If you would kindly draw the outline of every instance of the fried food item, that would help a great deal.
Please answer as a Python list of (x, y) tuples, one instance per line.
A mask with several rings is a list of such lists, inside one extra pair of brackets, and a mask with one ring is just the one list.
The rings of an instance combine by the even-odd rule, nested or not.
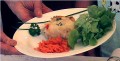
[(47, 38), (51, 38), (60, 36), (64, 38), (67, 38), (69, 32), (74, 29), (74, 25), (75, 19), (72, 17), (58, 16), (53, 16), (55, 17), (51, 18), (51, 21), (45, 24), (44, 33)]

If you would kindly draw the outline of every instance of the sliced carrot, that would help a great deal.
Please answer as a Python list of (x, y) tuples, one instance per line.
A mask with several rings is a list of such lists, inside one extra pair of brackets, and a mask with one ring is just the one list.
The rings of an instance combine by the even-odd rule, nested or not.
[(69, 46), (68, 45), (67, 40), (62, 39), (61, 37), (56, 37), (58, 38), (50, 38), (49, 40), (40, 42), (39, 44), (39, 48), (38, 46), (37, 50), (42, 52), (45, 53), (57, 53), (66, 52), (70, 50)]

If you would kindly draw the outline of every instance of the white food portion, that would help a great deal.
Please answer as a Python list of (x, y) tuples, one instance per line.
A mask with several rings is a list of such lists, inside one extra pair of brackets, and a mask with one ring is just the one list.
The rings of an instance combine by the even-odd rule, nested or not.
[[(75, 19), (72, 17), (58, 16), (56, 16), (52, 18), (50, 22), (45, 25), (49, 25), (47, 29), (45, 26), (44, 31), (46, 33), (44, 33), (47, 38), (51, 38), (60, 36), (64, 38), (68, 38), (67, 37), (70, 31), (74, 29), (74, 25)], [(56, 21), (57, 18), (62, 18), (60, 20)]]

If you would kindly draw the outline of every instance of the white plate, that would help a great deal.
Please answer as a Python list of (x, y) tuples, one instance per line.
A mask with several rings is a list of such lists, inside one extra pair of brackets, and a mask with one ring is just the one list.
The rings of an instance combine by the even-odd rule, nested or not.
[[(42, 35), (38, 36), (39, 37), (34, 37), (30, 36), (27, 30), (17, 30), (14, 35), (13, 39), (17, 41), (17, 45), (15, 47), (17, 50), (24, 54), (35, 57), (46, 58), (53, 58), (62, 57), (69, 56), (85, 52), (94, 48), (100, 45), (106, 41), (111, 37), (114, 32), (116, 28), (116, 24), (114, 19), (113, 25), (113, 29), (104, 36), (98, 40), (98, 41), (97, 45), (93, 46), (89, 46), (83, 47), (85, 46), (81, 46), (78, 44), (76, 45), (74, 50), (70, 50), (69, 52), (57, 53), (43, 53), (35, 50), (33, 49), (37, 47), (39, 42), (45, 39), (46, 38)], [(66, 15), (81, 11), (87, 9), (85, 8), (72, 8), (70, 9), (66, 9), (55, 11), (48, 13), (44, 14), (42, 17), (43, 18), (34, 18), (28, 21), (29, 22), (37, 22), (50, 20), (50, 18), (52, 18), (54, 16), (59, 15), (66, 16)], [(22, 24), (24, 25), (20, 26), (20, 28), (24, 28), (26, 29), (30, 27), (30, 24)], [(76, 15), (72, 16), (76, 19), (78, 18), (80, 14), (78, 14)], [(44, 24), (39, 24), (40, 28), (44, 27)]]

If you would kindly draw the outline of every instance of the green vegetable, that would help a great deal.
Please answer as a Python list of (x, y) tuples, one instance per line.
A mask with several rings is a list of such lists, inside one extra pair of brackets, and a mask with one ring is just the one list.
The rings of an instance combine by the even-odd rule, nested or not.
[(75, 45), (76, 44), (79, 37), (79, 32), (75, 29), (73, 30), (69, 33), (68, 40), (68, 44), (73, 50)]
[(69, 43), (68, 43), (71, 48), (74, 48), (74, 46), (77, 42), (78, 39), (81, 39), (81, 42), (80, 43), (84, 46), (90, 45), (93, 46), (97, 44), (97, 40), (107, 33), (109, 31), (113, 28), (112, 27), (113, 20), (115, 16), (116, 15), (109, 10), (111, 9), (108, 9), (108, 10), (103, 7), (99, 7), (94, 5), (90, 6), (88, 8), (88, 14), (81, 14), (80, 16), (75, 23), (75, 28), (76, 30), (71, 31), (69, 35), (68, 40)]
[(81, 27), (86, 21), (87, 23), (87, 19), (85, 19), (89, 17), (89, 15), (87, 14), (81, 14), (80, 16), (75, 23), (76, 28), (77, 27)]
[(99, 31), (98, 27), (97, 29), (98, 22), (95, 21), (91, 23), (91, 30), (90, 31), (94, 33), (100, 32)]
[(93, 37), (89, 40), (89, 44), (92, 46), (96, 45), (97, 43), (97, 39), (94, 37)]
[(109, 16), (109, 17), (111, 20), (111, 22), (113, 18), (114, 20), (115, 14), (114, 12), (113, 14), (109, 8), (104, 14), (105, 15)]
[(112, 24), (109, 17), (107, 15), (103, 15), (100, 20), (99, 25), (100, 23), (100, 27), (104, 29), (110, 25), (112, 25)]
[(41, 30), (40, 30), (39, 26), (35, 23), (31, 23), (29, 31), (29, 34), (32, 36), (36, 36), (40, 35)]
[(88, 12), (90, 16), (90, 17), (94, 18), (98, 18), (102, 16), (106, 10), (104, 7), (99, 7), (95, 5), (90, 6), (88, 8)]
[(82, 36), (81, 41), (82, 41), (82, 45), (85, 46), (89, 45), (89, 40), (87, 40), (87, 36), (90, 36), (88, 35), (87, 34), (87, 33), (83, 31), (81, 35)]
[(104, 34), (103, 29), (99, 29), (99, 32), (95, 33), (95, 38), (97, 39), (101, 38), (103, 34)]

